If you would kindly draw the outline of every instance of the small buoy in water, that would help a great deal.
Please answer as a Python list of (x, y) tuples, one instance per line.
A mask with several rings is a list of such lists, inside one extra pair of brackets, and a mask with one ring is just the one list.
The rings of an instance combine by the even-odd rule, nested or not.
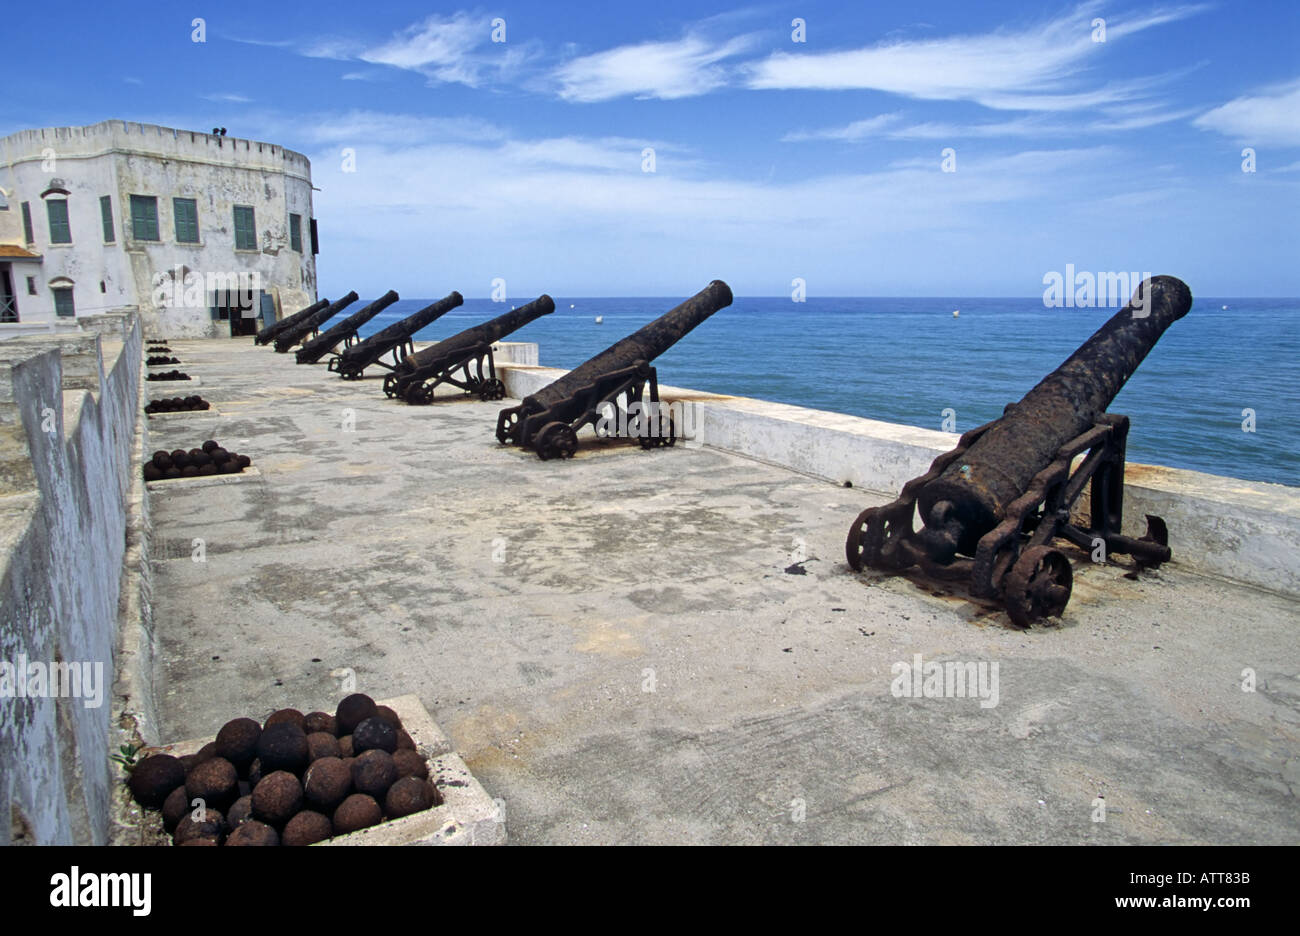
[(575, 307), (574, 304), (570, 304), (570, 308), (573, 309)]
[(955, 318), (959, 317), (960, 313), (959, 310), (953, 310), (952, 315)]
[(595, 324), (602, 324), (603, 322), (603, 316), (596, 316), (595, 319)]

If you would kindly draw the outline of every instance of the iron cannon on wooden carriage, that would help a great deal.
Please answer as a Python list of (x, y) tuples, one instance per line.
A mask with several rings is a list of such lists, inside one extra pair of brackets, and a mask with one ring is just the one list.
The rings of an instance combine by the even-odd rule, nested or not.
[(433, 401), (435, 387), (445, 383), (459, 388), (467, 394), (476, 394), (484, 401), (503, 399), (506, 387), (496, 374), (493, 344), (538, 318), (554, 311), (555, 305), (549, 294), (479, 325), (464, 330), (406, 358), (384, 380), (384, 391), (390, 397), (399, 397), (412, 404), (427, 404)]
[(278, 335), (286, 329), (321, 311), (330, 305), (330, 299), (322, 299), (305, 308), (265, 327), (258, 332), (254, 340), (256, 345), (263, 345), (269, 343)]
[(285, 353), (309, 335), (316, 333), (320, 326), (358, 299), (358, 293), (351, 291), (345, 296), (303, 320), (284, 329), (273, 339), (276, 353)]
[[(935, 459), (927, 473), (908, 482), (894, 503), (865, 510), (855, 520), (846, 540), (846, 556), (854, 571), (865, 567), (895, 573), (917, 566), (934, 579), (967, 580), (973, 597), (1001, 601), (1012, 621), (1021, 626), (1062, 613), (1072, 593), (1073, 571), (1066, 554), (1050, 544), (1058, 537), (1091, 552), (1132, 555), (1140, 567), (1155, 567), (1171, 558), (1166, 526), (1160, 518), (1148, 515), (1146, 533), (1139, 539), (1121, 534), (1128, 418), (1105, 410), (1169, 326), (1187, 313), (1193, 301), (1188, 286), (1174, 277), (1160, 276), (1141, 282), (1131, 301), (1020, 401), (1007, 406), (1002, 417), (964, 433), (955, 448)], [(1072, 519), (1072, 509), (1088, 487), (1088, 521)]]
[[(612, 410), (659, 413), (659, 395), (656, 369), (650, 363), (711, 315), (732, 303), (732, 292), (725, 282), (716, 280), (694, 296), (525, 399), (519, 405), (500, 411), (496, 432), (497, 440), (533, 449), (541, 459), (572, 456), (578, 447), (577, 432), (588, 423), (598, 428), (607, 422)], [(663, 430), (639, 435), (644, 448), (674, 444), (676, 431), (670, 420)]]
[(357, 333), (360, 327), (399, 299), (398, 292), (390, 290), (384, 295), (303, 344), (296, 353), (296, 364), (314, 364), (327, 354), (331, 353), (341, 342), (347, 349), (358, 341)]
[[(454, 308), (463, 304), (463, 298), (459, 292), (454, 291), (447, 296), (429, 305), (345, 350), (336, 358), (330, 361), (329, 369), (337, 371), (343, 379), (361, 379), (366, 368), (374, 364), (392, 371), (405, 357), (414, 352), (413, 338), (414, 334)], [(391, 364), (382, 358), (391, 353), (393, 359)]]

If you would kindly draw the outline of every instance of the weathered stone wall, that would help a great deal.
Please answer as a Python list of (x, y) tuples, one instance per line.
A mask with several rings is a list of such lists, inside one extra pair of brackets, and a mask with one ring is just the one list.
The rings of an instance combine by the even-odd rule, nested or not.
[[(8, 688), (0, 685), (0, 802), (10, 821), (0, 825), (0, 843), (105, 843), (108, 833), (113, 767), (110, 761), (110, 713), (114, 707), (115, 651), (124, 596), (122, 590), (135, 471), (143, 338), (138, 316), (120, 316), (118, 321), (101, 320), (98, 333), (48, 338), (17, 338), (0, 343), (0, 663), (10, 663)], [(15, 665), (25, 660), (30, 664), (78, 664), (91, 679), (79, 687), (77, 697), (18, 690)]]

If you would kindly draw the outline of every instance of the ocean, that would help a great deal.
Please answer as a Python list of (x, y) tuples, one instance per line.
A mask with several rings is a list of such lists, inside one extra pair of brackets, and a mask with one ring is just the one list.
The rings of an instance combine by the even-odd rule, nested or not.
[[(1064, 360), (1116, 310), (1112, 309), (1047, 309), (1040, 298), (810, 298), (798, 304), (787, 298), (739, 298), (694, 330), (655, 362), (663, 384), (751, 397), (938, 430), (951, 409), (958, 433), (995, 418)], [(1171, 326), (1109, 408), (1132, 418), (1127, 455), (1133, 461), (1290, 485), (1300, 485), (1300, 299), (1196, 298), (1188, 315)], [(682, 301), (674, 298), (555, 298), (557, 309), (506, 339), (539, 343), (542, 365), (572, 368)], [(518, 296), (504, 304), (473, 298), (416, 335), (418, 341), (438, 340), (532, 299)], [(366, 336), (430, 303), (432, 299), (402, 299), (360, 329)]]

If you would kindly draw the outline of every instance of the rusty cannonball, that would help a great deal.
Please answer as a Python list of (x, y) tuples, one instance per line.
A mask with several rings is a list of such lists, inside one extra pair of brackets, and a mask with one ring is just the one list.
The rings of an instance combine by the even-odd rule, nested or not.
[(340, 750), (338, 741), (333, 735), (323, 732), (317, 732), (306, 735), (309, 749), (309, 760), (314, 761), (324, 757), (340, 757)]
[(304, 719), (304, 730), (308, 735), (322, 732), (337, 737), (337, 723), (334, 716), (320, 711), (315, 711), (306, 715)]
[(397, 730), (397, 749), (415, 750), (417, 746), (411, 736), (403, 727)]
[(269, 727), (276, 724), (287, 723), (296, 725), (306, 733), (304, 722), (304, 716), (299, 710), (291, 708), (287, 708), (276, 711), (266, 719), (265, 726)]
[(213, 463), (209, 462), (199, 467), (199, 476), (208, 476), (217, 474), (217, 468)]
[(221, 844), (219, 838), (213, 837), (200, 837), (198, 838), (190, 838), (183, 842), (179, 843), (179, 847), (200, 846), (206, 846), (215, 847)]
[(251, 466), (251, 457), (242, 454), (237, 456), (236, 460), (239, 466), (240, 470)]
[(238, 797), (238, 772), (232, 763), (223, 757), (213, 757), (194, 766), (187, 775), (185, 783), (186, 793), (190, 800), (200, 799), (210, 808), (224, 809)]
[(185, 786), (181, 785), (171, 792), (165, 800), (162, 806), (162, 814), (164, 829), (168, 832), (174, 832), (176, 827), (189, 808), (189, 800), (187, 796)]
[(226, 841), (226, 846), (278, 846), (280, 842), (279, 836), (273, 827), (254, 819), (245, 821), (232, 831)]
[(226, 818), (228, 825), (232, 829), (253, 818), (252, 811), (252, 800), (251, 795), (242, 795), (227, 811)]
[(181, 477), (195, 477), (199, 476), (199, 468), (192, 464), (191, 464), (184, 467), (181, 471)]
[(219, 811), (209, 808), (201, 809), (202, 819), (195, 819), (195, 810), (187, 811), (177, 825), (173, 835), (174, 843), (179, 845), (192, 838), (210, 838), (220, 841), (226, 830), (224, 817)]
[(301, 808), (303, 797), (303, 787), (295, 775), (286, 771), (280, 770), (266, 775), (253, 790), (251, 800), (253, 814), (256, 819), (274, 825), (281, 825), (289, 820)]
[(219, 731), (214, 742), (216, 754), (230, 761), (241, 775), (246, 774), (247, 770), (257, 753), (257, 745), (262, 732), (261, 726), (255, 719), (244, 717), (228, 721)]
[(392, 726), (395, 730), (403, 727), (399, 716), (391, 707), (380, 705), (376, 706), (375, 716), (382, 719)]
[(288, 722), (281, 722), (264, 727), (257, 744), (257, 753), (263, 777), (280, 769), (297, 774), (307, 765), (309, 752), (306, 736), (299, 724)]
[(362, 721), (375, 715), (376, 711), (376, 705), (373, 699), (365, 694), (355, 693), (343, 699), (338, 705), (335, 713), (340, 736), (352, 734), (354, 730)]
[(172, 479), (181, 477), (181, 469), (174, 466), (166, 469), (164, 472), (164, 479)]
[(342, 835), (378, 824), (382, 819), (382, 812), (376, 800), (369, 795), (361, 794), (353, 794), (345, 799), (335, 811), (333, 817), (334, 834)]
[(423, 780), (428, 778), (428, 767), (425, 759), (414, 750), (404, 749), (398, 749), (393, 755), (394, 764), (397, 768), (399, 779), (412, 776)]
[(357, 756), (369, 750), (378, 749), (391, 754), (397, 749), (397, 732), (391, 724), (379, 716), (374, 716), (363, 721), (357, 726), (352, 735), (352, 749)]
[(351, 768), (353, 786), (357, 792), (369, 795), (382, 802), (388, 790), (398, 778), (397, 768), (390, 753), (377, 749), (372, 749), (357, 756)]
[(354, 752), (352, 735), (348, 734), (339, 738), (340, 756), (344, 758), (350, 758), (354, 756)]
[(138, 763), (131, 772), (128, 782), (128, 786), (133, 797), (141, 806), (152, 809), (159, 809), (174, 789), (185, 784), (185, 770), (180, 760), (172, 755), (156, 754), (145, 758)]
[(196, 753), (195, 758), (195, 764), (200, 763), (218, 755), (217, 754), (215, 741), (204, 744)]
[(162, 480), (164, 474), (151, 462), (144, 464), (143, 473), (143, 477), (146, 482)]
[(283, 846), (307, 846), (330, 838), (333, 831), (332, 823), (326, 815), (309, 810), (303, 810), (290, 819), (283, 830), (282, 841)]
[(304, 776), (304, 796), (307, 803), (325, 812), (332, 811), (345, 799), (352, 790), (351, 768), (339, 758), (325, 757), (312, 762)]
[(210, 453), (215, 449), (219, 447), (219, 444), (214, 440), (207, 440), (202, 443), (201, 447), (204, 452)]
[(385, 814), (390, 818), (398, 818), (429, 809), (434, 804), (427, 781), (411, 776), (396, 781), (387, 792), (385, 799)]

